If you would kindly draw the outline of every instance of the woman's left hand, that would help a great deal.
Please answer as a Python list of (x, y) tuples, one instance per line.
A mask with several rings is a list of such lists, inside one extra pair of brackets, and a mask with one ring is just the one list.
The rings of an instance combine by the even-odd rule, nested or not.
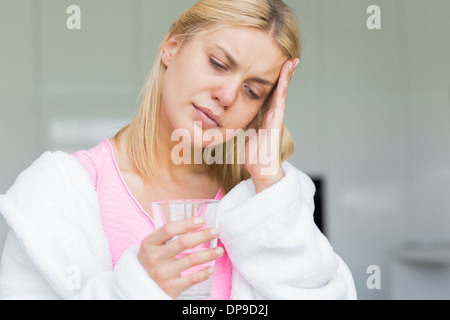
[[(281, 153), (284, 124), (288, 85), (300, 61), (297, 57), (295, 59), (286, 61), (281, 70), (277, 86), (269, 103), (268, 109), (263, 118), (259, 130), (248, 137), (245, 147), (245, 168), (252, 177), (255, 187), (257, 193), (262, 191), (279, 181), (285, 176), (281, 166)], [(249, 129), (256, 129), (251, 123)]]

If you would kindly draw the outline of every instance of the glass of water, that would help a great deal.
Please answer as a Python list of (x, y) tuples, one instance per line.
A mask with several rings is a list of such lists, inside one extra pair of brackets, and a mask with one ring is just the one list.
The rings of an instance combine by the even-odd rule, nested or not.
[[(218, 207), (220, 200), (188, 199), (190, 200), (176, 200), (152, 201), (152, 211), (156, 229), (158, 229), (168, 223), (194, 217), (203, 217), (205, 222), (202, 228), (218, 228)], [(184, 291), (179, 295), (178, 299), (183, 300), (205, 299), (211, 296), (212, 280), (212, 275), (206, 280), (196, 284)], [(175, 257), (180, 258), (192, 253), (217, 247), (217, 238), (199, 245), (193, 248), (185, 250)], [(212, 268), (214, 271), (214, 260), (190, 268), (181, 273), (182, 277), (196, 272), (206, 268)], [(168, 241), (176, 240), (177, 236)]]

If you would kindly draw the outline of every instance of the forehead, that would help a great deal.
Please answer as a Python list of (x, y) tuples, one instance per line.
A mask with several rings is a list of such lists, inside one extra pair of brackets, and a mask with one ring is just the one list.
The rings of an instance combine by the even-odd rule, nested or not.
[(204, 31), (198, 34), (192, 41), (206, 50), (222, 52), (226, 51), (238, 64), (240, 71), (264, 73), (262, 74), (273, 74), (277, 77), (283, 64), (287, 59), (271, 35), (266, 32), (249, 27), (217, 26), (209, 30)]

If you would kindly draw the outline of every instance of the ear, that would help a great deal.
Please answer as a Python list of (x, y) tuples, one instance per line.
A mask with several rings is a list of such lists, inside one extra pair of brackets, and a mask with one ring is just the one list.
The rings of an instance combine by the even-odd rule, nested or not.
[(169, 35), (167, 38), (163, 47), (162, 58), (161, 58), (166, 67), (168, 67), (168, 66), (175, 56), (180, 46), (180, 41), (177, 37), (173, 35)]

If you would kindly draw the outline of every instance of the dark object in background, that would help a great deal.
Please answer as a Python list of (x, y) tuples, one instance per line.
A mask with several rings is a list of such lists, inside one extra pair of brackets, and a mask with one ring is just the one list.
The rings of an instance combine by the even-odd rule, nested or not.
[(323, 234), (326, 235), (324, 221), (324, 202), (325, 204), (324, 195), (324, 187), (323, 178), (319, 177), (311, 177), (312, 180), (315, 185), (316, 189), (316, 192), (314, 196), (315, 209), (314, 214), (314, 220), (316, 224)]

